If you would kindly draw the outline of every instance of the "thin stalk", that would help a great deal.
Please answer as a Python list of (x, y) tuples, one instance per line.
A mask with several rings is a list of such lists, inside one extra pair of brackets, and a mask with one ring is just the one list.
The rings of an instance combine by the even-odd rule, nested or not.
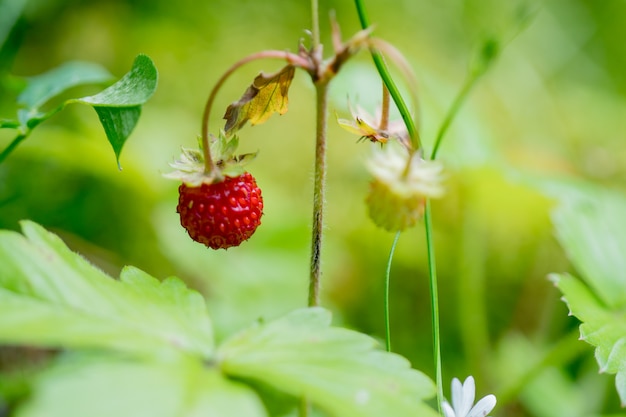
[(321, 82), (316, 85), (316, 144), (314, 184), (313, 207), (313, 217), (309, 289), (308, 306), (318, 306), (320, 302), (321, 253), (322, 246), (323, 224), (323, 212), (325, 196), (326, 162), (326, 143), (327, 117), (327, 106), (328, 82)]
[(439, 316), (438, 290), (435, 251), (432, 227), (432, 216), (430, 200), (426, 200), (425, 215), (424, 215), (427, 249), (429, 278), (431, 301), (431, 317), (433, 333), (433, 348), (435, 368), (437, 392), (437, 402), (439, 413), (442, 413), (441, 405), (444, 399), (443, 394), (442, 364), (441, 357), (440, 329)]
[(0, 154), (0, 163), (2, 163), (17, 146), (24, 140), (28, 137), (29, 133), (21, 133), (16, 136), (13, 140)]
[(383, 81), (382, 90), (382, 101), (381, 118), (379, 126), (379, 130), (384, 131), (388, 130), (389, 120), (390, 94), (388, 88)]
[(218, 92), (226, 80), (240, 67), (252, 61), (265, 58), (284, 59), (289, 63), (308, 70), (309, 68), (309, 62), (301, 56), (284, 51), (274, 50), (268, 50), (255, 53), (241, 59), (231, 66), (218, 80), (211, 91), (205, 105), (202, 120), (201, 136), (202, 140), (203, 151), (205, 162), (205, 173), (209, 174), (215, 172), (216, 168), (210, 154), (209, 131), (209, 119), (214, 100)]
[[(406, 103), (401, 95), (399, 90), (392, 78), (382, 55), (379, 51), (371, 46), (370, 50), (374, 63), (379, 73), (390, 93), (395, 105), (396, 105), (407, 128), (414, 150), (419, 150), (421, 147), (421, 140), (416, 126)], [(362, 0), (355, 0), (355, 3), (361, 24), (363, 29), (369, 28), (370, 24)]]
[(311, 4), (312, 26), (312, 35), (313, 49), (319, 48), (320, 43), (320, 36), (319, 13), (319, 7), (318, 0), (311, 0)]
[[(431, 309), (433, 340), (433, 351), (437, 390), (437, 402), (439, 413), (442, 413), (441, 406), (443, 399), (442, 368), (441, 361), (440, 331), (439, 318), (438, 290), (437, 281), (436, 264), (434, 243), (432, 233), (432, 216), (430, 202), (431, 201), (427, 200), (425, 210), (425, 224), (428, 260), (429, 278), (431, 302)], [(380, 75), (388, 89), (404, 121), (410, 136), (414, 151), (421, 151), (421, 141), (414, 122), (405, 103), (392, 79), (381, 55), (375, 49), (370, 48), (373, 59)], [(364, 29), (370, 25), (363, 5), (361, 0), (355, 0), (355, 2), (361, 23)]]
[(453, 120), (457, 114), (461, 106), (466, 99), (471, 90), (479, 79), (481, 74), (477, 73), (473, 73), (467, 77), (463, 86), (455, 98), (447, 112), (438, 131), (430, 158), (431, 160), (435, 159), (442, 141), (450, 126)]
[(385, 287), (384, 300), (384, 308), (386, 343), (386, 350), (391, 353), (391, 342), (390, 319), (390, 305), (389, 301), (390, 297), (390, 275), (392, 262), (394, 255), (395, 249), (397, 245), (401, 233), (402, 232), (398, 231), (395, 236), (394, 241), (393, 241), (388, 259), (386, 271)]

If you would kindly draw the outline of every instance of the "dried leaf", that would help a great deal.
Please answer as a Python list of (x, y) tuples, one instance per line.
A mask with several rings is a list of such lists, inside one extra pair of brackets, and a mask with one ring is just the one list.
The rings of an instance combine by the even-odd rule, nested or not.
[(264, 122), (275, 112), (282, 115), (287, 111), (288, 97), (288, 90), (295, 73), (295, 67), (291, 65), (287, 65), (276, 73), (269, 75), (262, 73), (258, 75), (239, 100), (228, 106), (223, 119), (226, 119), (225, 132), (228, 137), (244, 126), (246, 122), (250, 121), (251, 125), (260, 124)]

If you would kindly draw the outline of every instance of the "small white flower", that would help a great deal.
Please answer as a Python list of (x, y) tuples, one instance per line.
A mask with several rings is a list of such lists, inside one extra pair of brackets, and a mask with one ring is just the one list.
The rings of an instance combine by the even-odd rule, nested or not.
[(462, 385), (458, 378), (453, 378), (451, 388), (452, 406), (446, 401), (443, 402), (442, 406), (445, 417), (485, 417), (492, 411), (496, 404), (496, 397), (490, 394), (482, 398), (473, 406), (475, 395), (475, 383), (473, 377), (469, 376)]

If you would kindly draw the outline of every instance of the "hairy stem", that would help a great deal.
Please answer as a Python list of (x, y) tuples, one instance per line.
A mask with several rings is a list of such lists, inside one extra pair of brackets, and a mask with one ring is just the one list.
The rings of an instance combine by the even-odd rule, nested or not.
[(391, 342), (390, 319), (390, 306), (389, 302), (390, 294), (390, 277), (391, 267), (395, 250), (401, 233), (402, 232), (398, 231), (395, 236), (394, 241), (393, 241), (388, 259), (386, 271), (385, 287), (384, 302), (384, 307), (386, 343), (386, 350), (391, 353)]
[(328, 82), (319, 82), (316, 86), (316, 143), (313, 206), (313, 219), (310, 270), (309, 291), (308, 306), (318, 306), (320, 302), (320, 295), (321, 257), (323, 226), (323, 212), (325, 196), (326, 156), (327, 105)]
[(318, 0), (311, 0), (311, 4), (312, 26), (312, 35), (313, 49), (319, 48), (320, 42), (319, 7)]
[(239, 60), (228, 69), (218, 80), (211, 91), (205, 105), (202, 120), (201, 136), (205, 163), (205, 173), (209, 174), (215, 172), (216, 168), (210, 154), (209, 131), (209, 119), (214, 100), (218, 92), (226, 80), (240, 67), (254, 60), (270, 58), (286, 60), (290, 64), (309, 70), (309, 62), (304, 58), (298, 55), (284, 51), (274, 50), (267, 50), (252, 54)]

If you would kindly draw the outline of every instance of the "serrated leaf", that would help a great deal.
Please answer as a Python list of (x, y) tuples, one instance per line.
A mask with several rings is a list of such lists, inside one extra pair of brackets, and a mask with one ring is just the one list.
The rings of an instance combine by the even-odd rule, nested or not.
[(48, 347), (113, 349), (147, 355), (186, 353), (208, 358), (213, 352), (212, 331), (203, 298), (197, 293), (190, 290), (177, 278), (169, 278), (162, 282), (135, 268), (127, 267), (122, 272), (119, 281), (113, 279), (67, 248), (59, 238), (33, 222), (22, 222), (23, 235), (8, 231), (0, 231), (0, 343), (19, 344)]
[(376, 349), (377, 342), (368, 336), (354, 331), (330, 326), (331, 314), (322, 308), (310, 308), (296, 311), (269, 323), (255, 326), (226, 341), (218, 350), (218, 360), (222, 369), (226, 374), (240, 378), (251, 378), (298, 397), (305, 397), (335, 417), (426, 416), (437, 416), (436, 412), (421, 401), (434, 395), (435, 387), (432, 381), (421, 372), (411, 369), (408, 361), (401, 356)]
[(268, 75), (262, 73), (257, 76), (239, 100), (228, 106), (224, 116), (226, 120), (225, 129), (226, 135), (229, 136), (244, 126), (246, 122), (250, 121), (251, 125), (260, 124), (264, 122), (275, 112), (282, 115), (287, 111), (288, 99), (288, 90), (295, 73), (295, 67), (291, 65), (287, 65), (276, 73)]
[(612, 310), (603, 305), (581, 281), (568, 274), (552, 274), (550, 278), (562, 293), (571, 313), (583, 323), (580, 325), (581, 339), (596, 347), (595, 355), (601, 372), (616, 374), (616, 386), (622, 405), (626, 405), (626, 313), (622, 310)]
[(616, 386), (623, 405), (626, 405), (626, 262), (624, 255), (626, 251), (626, 198), (617, 193), (585, 186), (557, 193), (561, 198), (561, 204), (553, 213), (553, 220), (559, 241), (584, 282), (566, 274), (555, 274), (550, 277), (562, 292), (571, 312), (582, 322), (580, 329), (582, 339), (596, 347), (596, 358), (602, 372), (616, 373)]
[(197, 361), (151, 362), (133, 362), (103, 357), (89, 358), (69, 358), (47, 372), (35, 384), (30, 400), (17, 410), (16, 417), (134, 417), (139, 416), (162, 417), (206, 417), (210, 416), (229, 417), (267, 417), (264, 407), (254, 391), (244, 385), (224, 378), (215, 369), (209, 368)]

